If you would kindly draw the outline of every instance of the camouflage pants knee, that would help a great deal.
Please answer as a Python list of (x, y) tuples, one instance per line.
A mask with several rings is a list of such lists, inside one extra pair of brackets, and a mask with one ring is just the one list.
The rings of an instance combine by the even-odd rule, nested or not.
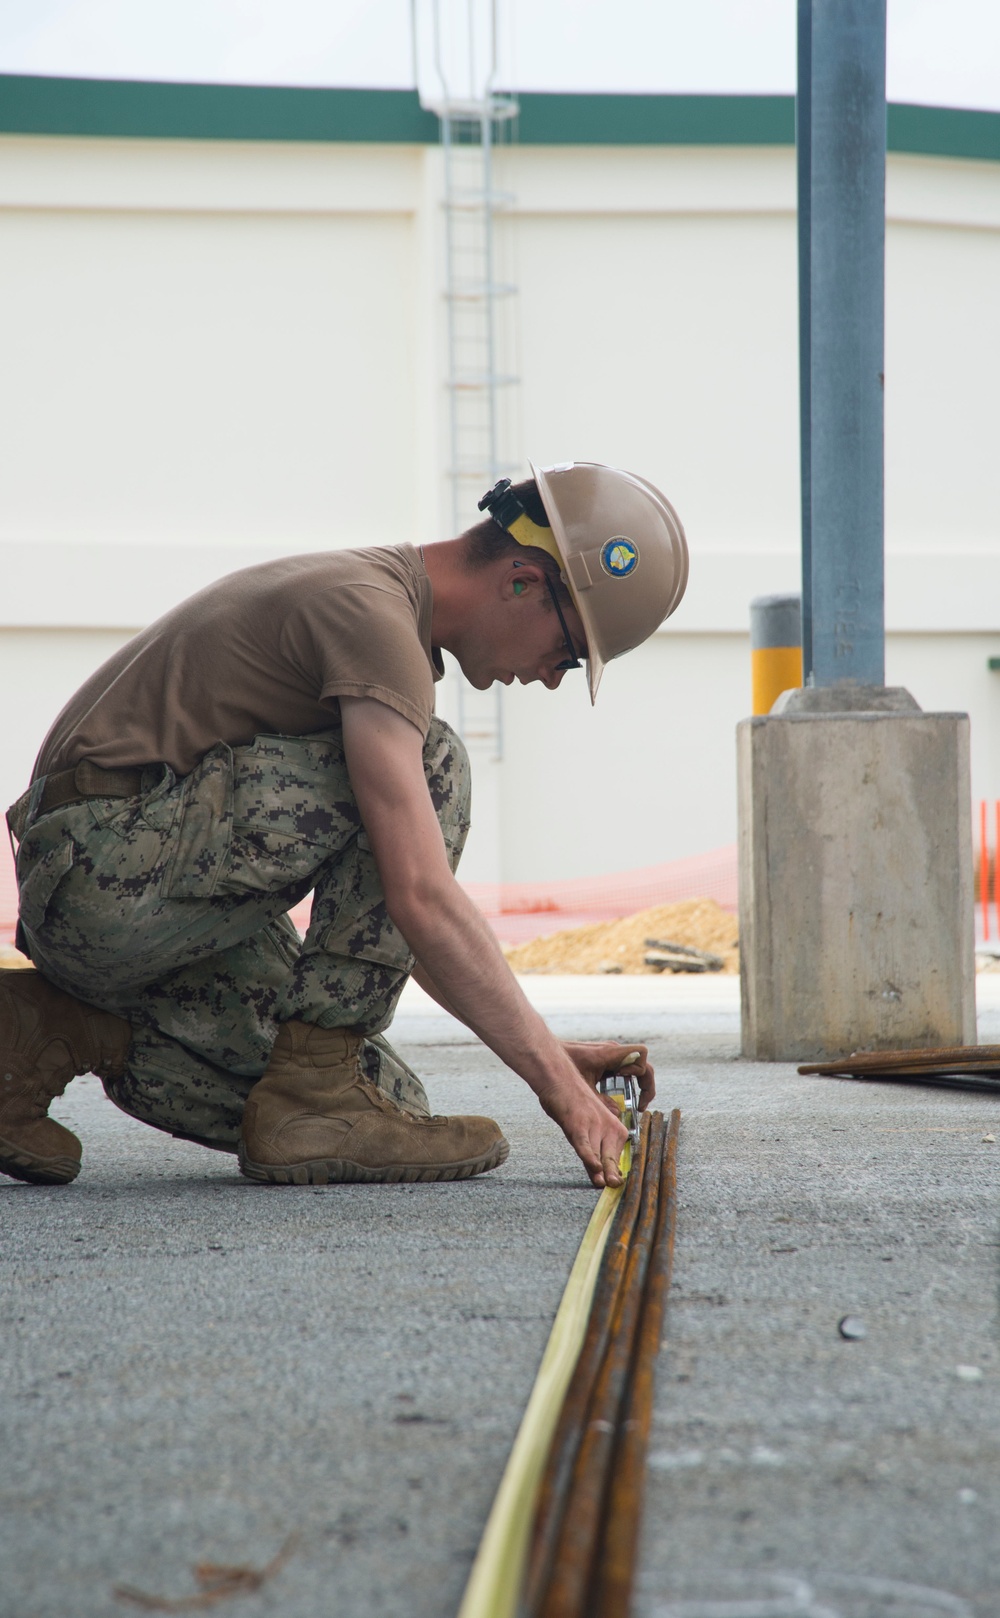
[[(105, 1084), (110, 1096), (124, 1111), (172, 1134), (225, 1150), (235, 1150), (246, 1096), (267, 1065), (278, 1022), (295, 1017), (329, 1027), (352, 1026), (366, 1034), (361, 1058), (368, 1076), (398, 1103), (419, 1114), (429, 1111), (422, 1083), (383, 1036), (414, 963), (408, 946), (388, 916), (377, 869), (350, 784), (339, 730), (303, 737), (259, 736), (249, 745), (232, 749), (220, 743), (182, 780), (163, 764), (146, 769), (138, 799), (93, 799), (59, 808), (29, 824), (17, 854), (21, 922), (33, 962), (48, 979), (81, 999), (129, 1019), (134, 1032), (125, 1078)], [(425, 775), (453, 871), (457, 866), (469, 828), (470, 776), (465, 747), (444, 722), (433, 718), (423, 752)], [(313, 890), (311, 925), (303, 942), (286, 913)]]

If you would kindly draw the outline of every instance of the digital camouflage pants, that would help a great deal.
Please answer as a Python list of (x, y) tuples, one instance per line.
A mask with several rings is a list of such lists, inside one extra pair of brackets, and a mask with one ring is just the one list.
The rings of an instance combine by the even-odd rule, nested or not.
[[(429, 1111), (422, 1083), (382, 1036), (414, 963), (406, 943), (388, 917), (376, 866), (351, 788), (339, 730), (302, 737), (258, 736), (252, 744), (231, 749), (221, 742), (182, 780), (163, 764), (146, 768), (140, 798), (92, 799), (52, 811), (28, 825), (17, 853), (21, 924), (33, 963), (51, 982), (88, 1002), (129, 1019), (134, 1035), (124, 1079), (105, 1083), (110, 1099), (134, 1117), (180, 1137), (235, 1151), (246, 1096), (267, 1065), (278, 1022), (292, 1018), (363, 1031), (362, 1062), (369, 1078), (398, 1103), (416, 1114)], [(454, 871), (469, 827), (470, 775), (464, 745), (444, 722), (434, 718), (423, 750), (425, 775)], [(302, 943), (286, 912), (314, 889), (310, 930)]]

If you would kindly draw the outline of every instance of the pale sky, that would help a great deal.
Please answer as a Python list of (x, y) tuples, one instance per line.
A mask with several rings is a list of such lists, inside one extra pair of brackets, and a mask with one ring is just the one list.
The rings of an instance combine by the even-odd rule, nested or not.
[[(414, 83), (409, 0), (0, 0), (0, 72), (259, 84), (405, 87)], [(526, 90), (793, 92), (795, 80), (795, 0), (498, 0), (498, 84)], [(889, 0), (888, 93), (891, 100), (1000, 110), (1000, 0)], [(421, 89), (435, 91), (429, 44), (433, 0), (418, 0)], [(490, 0), (438, 0), (451, 37), (471, 4), (482, 28)]]

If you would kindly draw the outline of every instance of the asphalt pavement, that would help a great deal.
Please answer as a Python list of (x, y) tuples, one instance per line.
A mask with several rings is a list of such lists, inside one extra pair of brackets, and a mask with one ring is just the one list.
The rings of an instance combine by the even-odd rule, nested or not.
[[(239, 1179), (233, 1159), (164, 1137), (115, 1111), (95, 1079), (78, 1080), (55, 1109), (85, 1140), (84, 1170), (71, 1188), (40, 1188), (0, 1179), (0, 1567), (0, 1613), (5, 1618), (92, 1618), (143, 1610), (119, 1590), (177, 1602), (198, 1592), (197, 1564), (234, 1567), (232, 1599), (210, 1608), (242, 1618), (446, 1618), (454, 1612), (595, 1194), (523, 1085), (462, 1029), (410, 988), (392, 1036), (424, 1077), (436, 1111), (487, 1111), (501, 1121), (513, 1150), (500, 1171), (460, 1185), (262, 1189)], [(1000, 1363), (997, 1314), (1000, 1237), (997, 1186), (1000, 1096), (799, 1078), (792, 1067), (739, 1061), (736, 981), (535, 977), (524, 984), (562, 1036), (648, 1038), (659, 1070), (659, 1105), (682, 1107), (675, 1279), (661, 1355), (634, 1614), (639, 1618), (981, 1618), (1000, 1615)], [(1000, 975), (980, 977), (981, 1038), (1000, 1039)]]

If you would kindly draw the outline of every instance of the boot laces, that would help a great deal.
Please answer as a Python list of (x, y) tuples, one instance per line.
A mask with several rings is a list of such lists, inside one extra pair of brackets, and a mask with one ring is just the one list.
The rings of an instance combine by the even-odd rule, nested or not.
[(103, 1080), (113, 1080), (120, 1079), (124, 1072), (124, 1059), (103, 1055), (91, 1063), (89, 1067), (82, 1071), (89, 1071)]
[(357, 1083), (362, 1092), (382, 1111), (401, 1115), (408, 1118), (413, 1116), (376, 1086), (373, 1082), (359, 1072)]
[(92, 1072), (103, 1080), (120, 1078), (124, 1075), (126, 1054), (131, 1040), (126, 1040), (118, 1051), (114, 1048), (110, 1035), (106, 1032), (102, 1032), (95, 1018), (88, 1018), (88, 1034), (95, 1048), (88, 1067), (82, 1071)]

